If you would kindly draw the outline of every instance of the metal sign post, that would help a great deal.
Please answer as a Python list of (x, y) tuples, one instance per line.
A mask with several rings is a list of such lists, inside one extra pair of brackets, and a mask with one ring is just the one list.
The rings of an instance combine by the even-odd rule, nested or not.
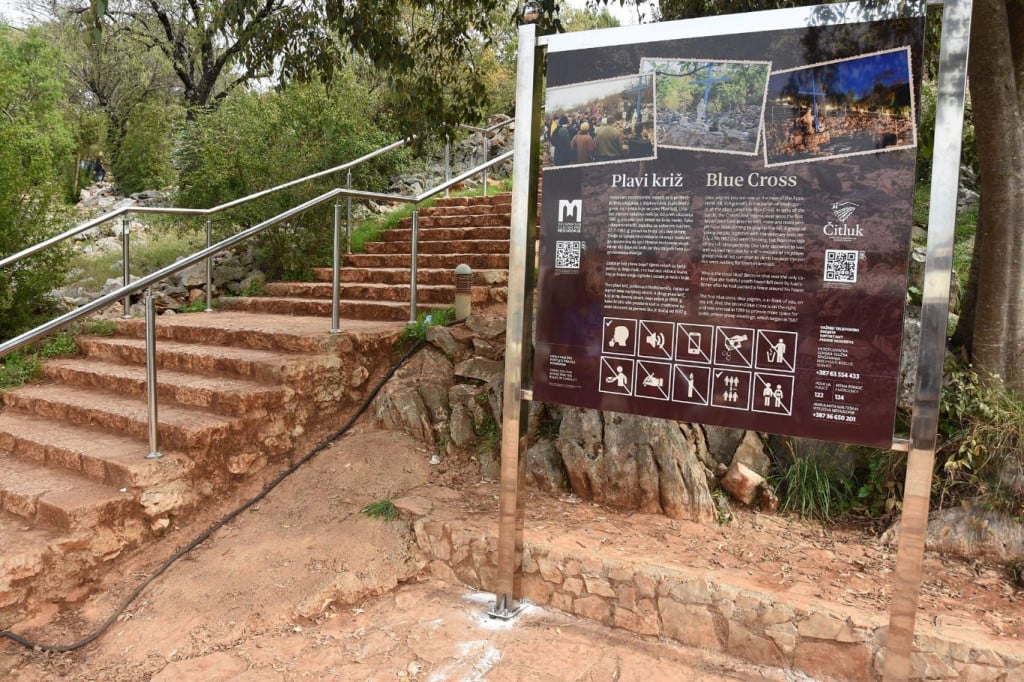
[(955, 225), (972, 0), (949, 0), (944, 7), (940, 55), (926, 264), (921, 321), (920, 348), (907, 471), (885, 660), (884, 679), (891, 682), (909, 679), (914, 626), (922, 577), (923, 556), (928, 519), (930, 491), (935, 456), (940, 392), (942, 383)]
[(514, 581), (521, 558), (522, 540), (522, 508), (521, 497), (528, 404), (523, 395), (523, 381), (532, 363), (531, 345), (536, 227), (539, 127), (544, 65), (543, 51), (537, 47), (536, 28), (532, 23), (519, 27), (519, 51), (517, 81), (509, 272), (501, 450), (500, 510), (495, 604), (491, 616), (507, 619), (519, 612)]

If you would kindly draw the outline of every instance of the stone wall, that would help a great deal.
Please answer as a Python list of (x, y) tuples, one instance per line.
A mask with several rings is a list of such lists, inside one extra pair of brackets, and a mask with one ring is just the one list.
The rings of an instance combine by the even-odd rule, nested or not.
[[(815, 604), (789, 605), (766, 593), (723, 583), (712, 573), (598, 557), (584, 551), (572, 556), (539, 543), (525, 543), (519, 593), (531, 602), (646, 636), (669, 638), (687, 646), (722, 652), (758, 664), (794, 669), (820, 680), (881, 680), (887, 627), (882, 619), (844, 613), (838, 609)], [(1024, 682), (1024, 650), (1017, 644), (960, 640), (918, 624), (913, 661), (913, 680), (943, 680)], [(417, 542), (429, 562), (427, 571), (441, 580), (485, 590), (494, 590), (497, 560), (497, 538), (487, 531), (423, 517), (413, 523)]]

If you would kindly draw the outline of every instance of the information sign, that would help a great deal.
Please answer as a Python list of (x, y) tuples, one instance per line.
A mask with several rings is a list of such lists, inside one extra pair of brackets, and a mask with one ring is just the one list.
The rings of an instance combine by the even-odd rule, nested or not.
[(846, 22), (720, 35), (561, 50), (548, 55), (543, 154), (543, 183), (533, 397), (542, 401), (881, 447), (891, 446), (895, 418), (917, 144), (915, 95), (919, 90), (923, 16), (857, 19), (855, 3)]

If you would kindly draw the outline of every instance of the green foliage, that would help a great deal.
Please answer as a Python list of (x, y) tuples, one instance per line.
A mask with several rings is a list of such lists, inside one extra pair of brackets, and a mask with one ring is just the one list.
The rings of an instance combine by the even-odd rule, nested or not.
[(823, 459), (816, 457), (798, 457), (783, 471), (773, 476), (772, 481), (780, 500), (780, 510), (796, 512), (803, 518), (813, 518), (825, 523), (832, 523), (840, 516), (851, 509), (854, 499), (853, 485), (849, 477), (826, 463)]
[(99, 336), (112, 336), (117, 333), (117, 324), (112, 320), (97, 318), (92, 318), (85, 322), (83, 326), (84, 333)]
[[(479, 423), (474, 423), (474, 432), (477, 438), (476, 447), (478, 454), (494, 453), (500, 445), (501, 439), (501, 428), (493, 414), (489, 409), (484, 409), (482, 418)], [(482, 394), (483, 399), (486, 401), (486, 396)]]
[(77, 330), (72, 331), (62, 331), (45, 340), (38, 352), (39, 356), (43, 358), (62, 357), (72, 356), (78, 354), (79, 350), (76, 340)]
[(42, 375), (41, 362), (36, 354), (27, 354), (16, 350), (0, 359), (0, 390), (16, 387), (39, 379)]
[(142, 104), (134, 107), (128, 117), (123, 135), (111, 160), (111, 170), (116, 180), (118, 190), (125, 195), (148, 189), (159, 189), (174, 184), (176, 176), (172, 161), (173, 132), (185, 115), (183, 108), (154, 102)]
[[(185, 129), (184, 142), (177, 160), (181, 173), (179, 204), (192, 207), (211, 207), (352, 160), (395, 140), (378, 126), (387, 127), (387, 116), (380, 112), (378, 96), (350, 75), (341, 74), (331, 90), (319, 84), (295, 85), (277, 93), (234, 92), (215, 110), (201, 115)], [(287, 274), (303, 273), (330, 261), (333, 206), (325, 203), (264, 232), (257, 240), (259, 268), (274, 280)], [(346, 182), (343, 173), (287, 188), (221, 214), (214, 226), (218, 240), (234, 232), (239, 227), (250, 227)], [(387, 180), (407, 159), (408, 151), (396, 150), (353, 168), (353, 187), (378, 191), (386, 190)]]
[(979, 496), (986, 505), (1024, 520), (1024, 399), (1006, 387), (998, 377), (982, 373), (969, 366), (954, 366), (948, 372), (941, 407), (940, 432), (944, 440), (938, 451), (938, 466), (934, 491), (940, 505), (955, 504), (966, 498)]
[[(936, 81), (932, 79), (925, 79), (922, 83), (918, 131), (917, 175), (919, 180), (928, 181), (931, 176), (932, 161), (935, 145), (935, 131), (937, 87)], [(961, 155), (962, 163), (970, 167), (977, 173), (979, 169), (977, 143), (973, 122), (972, 106), (968, 92), (965, 108)]]
[[(0, 28), (0, 128), (0, 254), (13, 254), (58, 232), (62, 226), (62, 210), (57, 202), (62, 194), (63, 171), (72, 161), (73, 137), (60, 112), (64, 89), (60, 79), (61, 55), (40, 33), (31, 30), (17, 35)], [(0, 340), (13, 337), (54, 312), (57, 304), (45, 294), (62, 284), (67, 255), (66, 249), (54, 248), (0, 270)]]
[[(143, 276), (173, 263), (183, 256), (187, 256), (205, 245), (205, 239), (197, 232), (175, 223), (163, 223), (153, 226), (142, 236), (131, 237), (130, 250), (130, 269), (133, 274)], [(123, 278), (121, 262), (123, 252), (119, 249), (95, 254), (77, 254), (71, 258), (71, 269), (75, 276), (76, 281), (87, 287), (100, 287), (110, 278)]]
[(716, 488), (712, 493), (712, 498), (716, 508), (716, 520), (719, 525), (728, 525), (733, 520), (733, 516), (731, 510), (727, 493), (721, 488)]
[(1007, 567), (1010, 579), (1019, 588), (1024, 588), (1024, 556), (1022, 556), (1010, 561)]
[(404, 352), (413, 347), (422, 344), (425, 340), (427, 329), (432, 326), (447, 326), (453, 322), (455, 315), (454, 306), (427, 311), (422, 311), (418, 313), (416, 322), (409, 323), (403, 330), (396, 344), (397, 352)]
[(388, 521), (392, 521), (396, 519), (400, 516), (400, 512), (392, 500), (388, 499), (382, 499), (373, 502), (367, 505), (362, 509), (362, 513), (372, 518), (379, 518)]
[(876, 450), (871, 452), (865, 465), (856, 477), (860, 482), (856, 495), (855, 509), (872, 518), (887, 519), (902, 509), (903, 490), (906, 468), (906, 454), (887, 450)]

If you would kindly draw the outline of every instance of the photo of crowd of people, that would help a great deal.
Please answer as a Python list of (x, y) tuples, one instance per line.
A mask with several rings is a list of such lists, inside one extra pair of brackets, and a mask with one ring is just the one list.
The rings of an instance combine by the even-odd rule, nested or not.
[(547, 89), (545, 105), (545, 118), (543, 136), (544, 153), (543, 167), (578, 165), (655, 158), (654, 103), (653, 81), (650, 73)]
[(769, 103), (765, 124), (766, 143), (765, 154), (767, 166), (916, 147), (916, 134), (909, 48), (904, 48), (772, 74), (769, 80)]

